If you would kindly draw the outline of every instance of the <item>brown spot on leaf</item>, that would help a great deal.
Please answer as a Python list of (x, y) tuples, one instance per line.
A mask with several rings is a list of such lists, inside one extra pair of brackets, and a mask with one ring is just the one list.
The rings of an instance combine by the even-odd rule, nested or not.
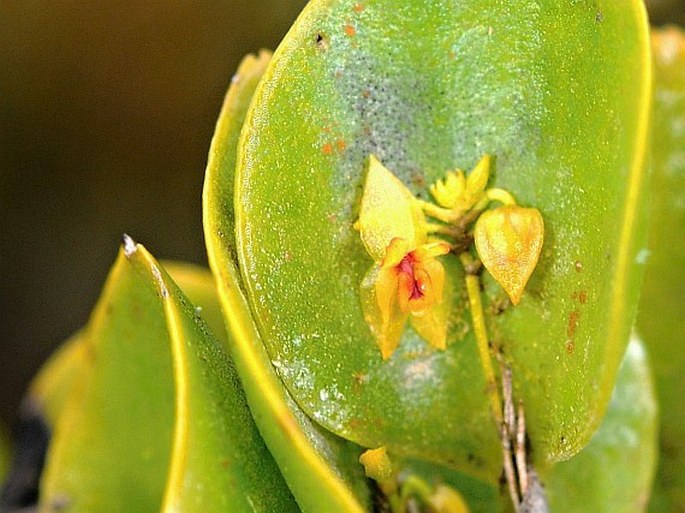
[(573, 338), (575, 335), (578, 325), (580, 317), (580, 312), (574, 309), (569, 315), (568, 320), (567, 333), (568, 337)]
[(338, 139), (336, 142), (337, 149), (342, 152), (343, 151), (346, 149), (346, 142), (342, 139)]
[(364, 5), (361, 3), (356, 3), (353, 7), (354, 12), (359, 13), (361, 13), (364, 9)]
[(579, 261), (575, 261), (574, 263), (574, 267), (576, 271), (580, 273), (581, 272), (583, 271), (583, 264)]
[(586, 304), (588, 300), (588, 296), (586, 291), (582, 290), (580, 291), (575, 291), (570, 295), (571, 299), (580, 303), (581, 304)]
[(573, 340), (567, 340), (565, 346), (567, 354), (572, 355), (575, 349), (575, 344)]

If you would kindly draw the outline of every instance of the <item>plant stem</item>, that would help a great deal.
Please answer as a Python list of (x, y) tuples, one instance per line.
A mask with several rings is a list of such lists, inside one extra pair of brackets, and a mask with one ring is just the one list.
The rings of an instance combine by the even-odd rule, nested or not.
[(493, 201), (498, 201), (505, 205), (516, 205), (516, 201), (512, 195), (507, 191), (503, 189), (496, 188), (492, 188), (485, 191), (486, 196), (488, 200)]
[(487, 384), (486, 390), (490, 403), (491, 412), (496, 421), (499, 430), (503, 422), (502, 403), (499, 393), (490, 351), (483, 309), (481, 299), (479, 277), (471, 271), (474, 262), (470, 254), (465, 252), (460, 255), (460, 259), (464, 267), (466, 274), (465, 278), (475, 336), (479, 353), (481, 364)]

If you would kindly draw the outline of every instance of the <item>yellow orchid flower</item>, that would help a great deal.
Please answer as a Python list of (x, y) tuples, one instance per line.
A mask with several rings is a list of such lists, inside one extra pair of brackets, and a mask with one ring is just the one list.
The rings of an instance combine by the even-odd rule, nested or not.
[(445, 348), (446, 338), (447, 310), (441, 307), (445, 275), (443, 266), (435, 257), (449, 253), (450, 247), (446, 242), (427, 242), (425, 218), (417, 201), (404, 184), (372, 156), (369, 162), (369, 168), (357, 225), (364, 245), (375, 263), (362, 281), (360, 291), (364, 315), (385, 360), (389, 358), (397, 347), (408, 318), (414, 329), (430, 344), (441, 349)]

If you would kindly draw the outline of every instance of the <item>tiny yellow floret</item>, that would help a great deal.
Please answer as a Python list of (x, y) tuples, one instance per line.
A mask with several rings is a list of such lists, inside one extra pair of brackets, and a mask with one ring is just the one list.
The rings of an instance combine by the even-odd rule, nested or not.
[(485, 191), (490, 175), (491, 158), (488, 154), (484, 155), (476, 166), (467, 177), (462, 170), (457, 170), (448, 172), (443, 180), (439, 180), (430, 187), (430, 191), (438, 205), (456, 212), (461, 213), (467, 212), (483, 199)]

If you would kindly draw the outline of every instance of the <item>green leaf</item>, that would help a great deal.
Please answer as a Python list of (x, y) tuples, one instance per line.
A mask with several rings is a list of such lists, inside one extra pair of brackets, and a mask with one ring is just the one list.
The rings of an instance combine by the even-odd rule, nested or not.
[[(53, 353), (34, 378), (28, 392), (28, 399), (41, 414), (50, 428), (55, 426), (75, 382), (80, 378), (83, 367), (92, 365), (92, 361), (88, 358), (89, 343), (83, 333), (77, 333), (64, 343)], [(227, 346), (227, 337), (217, 298), (213, 279), (208, 270), (191, 264), (176, 262), (163, 262), (164, 267), (196, 307), (200, 309), (203, 317), (221, 342)]]
[(679, 28), (655, 29), (653, 37), (655, 80), (655, 90), (652, 157), (651, 193), (648, 250), (644, 250), (643, 255), (648, 261), (637, 323), (637, 327), (652, 355), (661, 412), (661, 452), (654, 500), (649, 511), (660, 512), (685, 511), (685, 410), (682, 405), (682, 399), (685, 395), (685, 346), (683, 342), (685, 319), (682, 306), (685, 299), (685, 153), (685, 133), (683, 126), (685, 111), (685, 37)]
[(55, 426), (72, 391), (75, 383), (79, 380), (85, 367), (92, 366), (87, 354), (89, 348), (87, 338), (80, 331), (61, 345), (50, 357), (33, 380), (28, 392), (28, 399), (42, 415), (44, 420), (51, 429)]
[(571, 460), (556, 464), (546, 482), (551, 511), (559, 513), (589, 511), (600, 513), (639, 513), (644, 511), (649, 500), (658, 453), (658, 421), (656, 396), (648, 359), (642, 342), (634, 338), (629, 345), (621, 366), (615, 388), (608, 409), (601, 426), (588, 445)]
[[(586, 447), (570, 460), (556, 464), (543, 480), (552, 513), (592, 512), (597, 513), (639, 513), (644, 511), (649, 497), (657, 457), (657, 407), (654, 386), (644, 345), (635, 337), (629, 345), (620, 368), (615, 388), (606, 414), (600, 428)], [(400, 476), (415, 474), (432, 484), (446, 483), (462, 493), (473, 513), (489, 513), (504, 511), (509, 499), (500, 497), (496, 487), (442, 467), (414, 461), (404, 462)]]
[(496, 429), (489, 413), (459, 265), (454, 258), (445, 257), (447, 302), (451, 302), (447, 351), (432, 350), (409, 328), (391, 359), (383, 362), (362, 312), (358, 288), (371, 262), (355, 229), (367, 158), (373, 154), (416, 195), (428, 200), (427, 187), (452, 169), (471, 169), (486, 153), (494, 156), (492, 185), (512, 192), (522, 206), (539, 208), (545, 224), (545, 242), (539, 263), (517, 308), (509, 307), (504, 291), (491, 278), (484, 278), (492, 344), (513, 365), (516, 394), (525, 400), (534, 452), (540, 465), (571, 457), (586, 444), (604, 415), (635, 311), (640, 268), (635, 262), (642, 219), (641, 196), (651, 83), (646, 16), (642, 2), (588, 1), (571, 2), (514, 0), (505, 2), (315, 0), (310, 3), (276, 53), (257, 90), (240, 139), (235, 194), (236, 244), (242, 278), (258, 330), (280, 378), (305, 412), (328, 429), (365, 447), (387, 446), (392, 452), (441, 462), (496, 481), (501, 469)]
[(319, 428), (299, 409), (278, 378), (255, 325), (245, 299), (236, 266), (233, 214), (233, 180), (236, 161), (236, 147), (244, 117), (253, 93), (271, 56), (263, 51), (258, 57), (249, 56), (244, 59), (227, 94), (211, 147), (205, 183), (203, 207), (205, 235), (210, 265), (216, 277), (219, 296), (231, 339), (231, 352), (255, 420), (264, 439), (303, 511), (361, 512), (370, 509), (370, 494), (358, 459), (361, 449)]
[(41, 486), (41, 511), (117, 511), (225, 511), (299, 511), (254, 424), (226, 350), (218, 342), (193, 305), (143, 247), (129, 240), (117, 260), (88, 326), (81, 333), (85, 360), (57, 421)]

